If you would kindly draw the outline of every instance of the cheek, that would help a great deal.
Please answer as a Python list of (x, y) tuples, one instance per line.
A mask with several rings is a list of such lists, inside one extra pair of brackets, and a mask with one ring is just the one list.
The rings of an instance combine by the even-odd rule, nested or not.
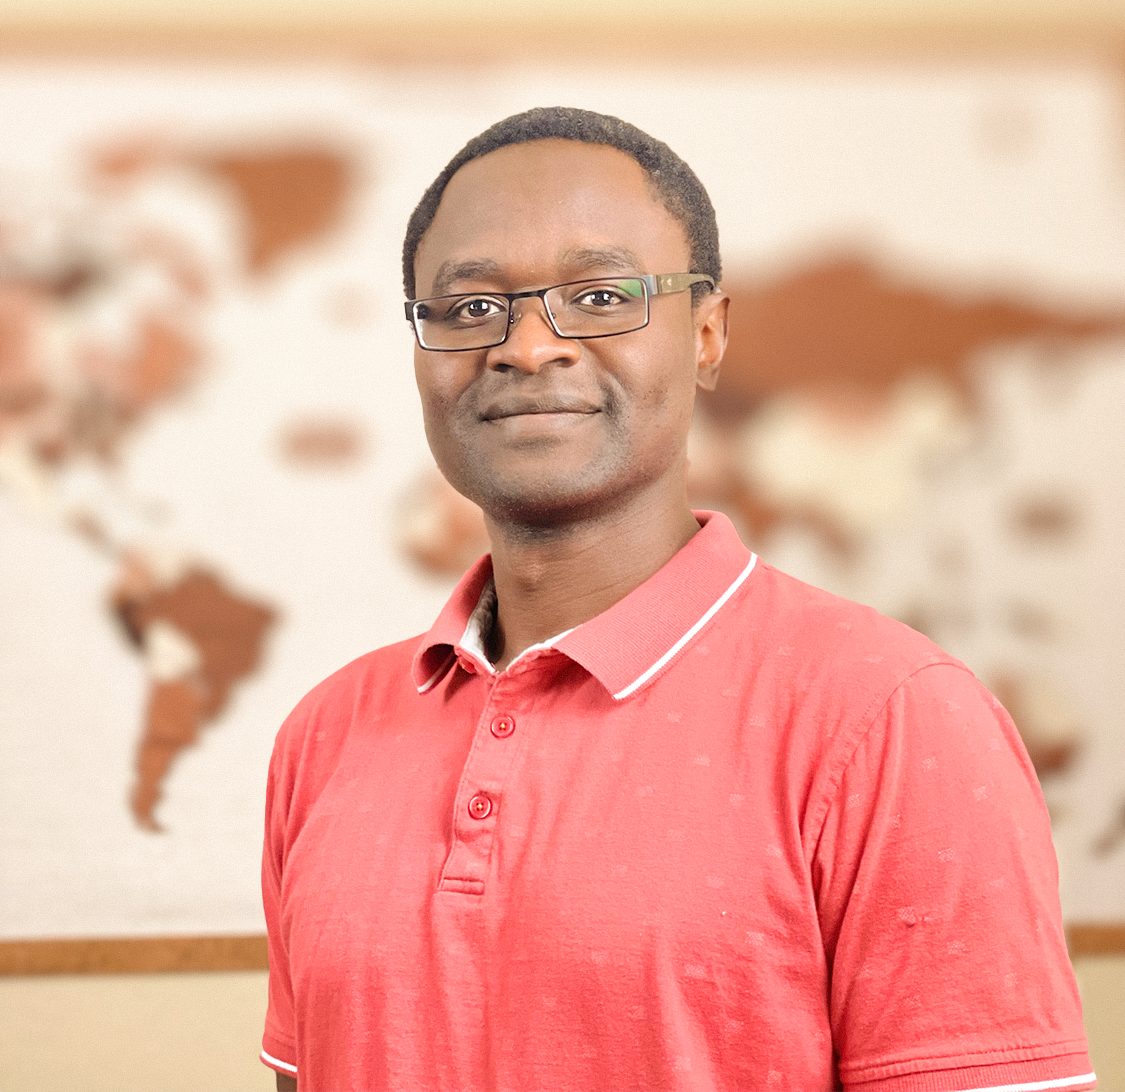
[(663, 345), (661, 352), (648, 354), (638, 361), (633, 372), (635, 399), (638, 408), (670, 425), (690, 419), (694, 405), (695, 387), (695, 370), (690, 358), (690, 344)]
[(455, 366), (458, 362), (442, 358), (434, 359), (439, 354), (431, 354), (419, 349), (415, 349), (415, 377), (423, 412), (427, 433), (448, 431), (450, 418), (464, 384), (460, 376), (462, 369)]
[(434, 372), (425, 368), (416, 366), (416, 379), (423, 415), (424, 431), (433, 456), (444, 474), (448, 477), (449, 454), (454, 448), (453, 432), (451, 426), (451, 403), (449, 393), (442, 384), (436, 382)]

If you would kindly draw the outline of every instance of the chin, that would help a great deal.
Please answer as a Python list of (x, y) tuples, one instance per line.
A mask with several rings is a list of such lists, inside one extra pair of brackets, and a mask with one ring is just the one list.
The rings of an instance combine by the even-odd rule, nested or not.
[(472, 498), (494, 522), (536, 528), (555, 527), (595, 517), (614, 506), (621, 493), (604, 483), (583, 482), (575, 475), (555, 475), (550, 478), (503, 483), (490, 482), (490, 488), (481, 490)]

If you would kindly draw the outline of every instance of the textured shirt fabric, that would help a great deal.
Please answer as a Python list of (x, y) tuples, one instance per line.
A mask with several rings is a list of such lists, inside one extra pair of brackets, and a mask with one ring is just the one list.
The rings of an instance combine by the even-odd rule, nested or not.
[(1034, 773), (1011, 720), (966, 668), (911, 629), (788, 577), (750, 555), (725, 516), (697, 512), (703, 529), (653, 577), (607, 611), (495, 672), (470, 621), (491, 576), (487, 557), (465, 576), (428, 634), (364, 655), (311, 691), (281, 728), (270, 768), (263, 875), (271, 970), (263, 1059), (281, 1072), (297, 1072), (302, 1092), (397, 1089), (592, 1092), (643, 1090), (1079, 1090), (1093, 1087), (1077, 992), (1065, 949), (1048, 821)]

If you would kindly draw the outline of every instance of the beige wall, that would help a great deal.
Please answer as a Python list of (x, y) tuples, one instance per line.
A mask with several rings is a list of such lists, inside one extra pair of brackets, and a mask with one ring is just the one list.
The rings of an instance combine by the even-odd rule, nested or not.
[[(262, 972), (115, 976), (52, 976), (0, 979), (0, 1090), (10, 1092), (146, 1092), (239, 1092), (273, 1088), (272, 1077), (256, 1058), (265, 1005), (266, 974)], [(1125, 956), (1080, 958), (1076, 965), (1100, 1092), (1125, 1092)]]
[(257, 1058), (266, 1003), (266, 972), (216, 972), (206, 973), (96, 976), (49, 976), (0, 978), (0, 1089), (5, 1092), (238, 1092), (274, 1088), (272, 1075)]
[[(1118, 0), (938, 0), (714, 0), (706, 8), (706, 18), (790, 25), (811, 24), (946, 24), (973, 25), (1002, 23), (1109, 24), (1125, 27), (1125, 6)], [(253, 22), (273, 26), (294, 22), (363, 22), (418, 17), (419, 7), (408, 0), (171, 0), (4, 0), (2, 21), (53, 24), (94, 23), (166, 23), (195, 26)], [(437, 20), (472, 16), (474, 25), (491, 11), (511, 19), (517, 9), (521, 20), (560, 20), (560, 5), (539, 0), (527, 0), (515, 10), (509, 0), (432, 0), (424, 6), (426, 17)], [(647, 22), (656, 19), (684, 21), (683, 0), (648, 0), (640, 11)], [(599, 0), (570, 0), (565, 9), (567, 21), (580, 19), (584, 13), (604, 15), (605, 5)]]
[(1091, 1047), (1092, 1060), (1099, 1077), (1099, 1092), (1125, 1092), (1125, 954), (1111, 957), (1088, 957), (1075, 960), (1075, 967), (1082, 995), (1087, 1032)]

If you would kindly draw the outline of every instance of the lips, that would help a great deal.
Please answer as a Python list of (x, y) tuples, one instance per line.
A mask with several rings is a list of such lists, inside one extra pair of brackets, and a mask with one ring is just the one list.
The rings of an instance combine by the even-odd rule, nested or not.
[(538, 397), (515, 396), (498, 399), (488, 405), (481, 414), (482, 420), (493, 421), (513, 417), (552, 414), (565, 414), (590, 415), (600, 411), (599, 407), (582, 399), (562, 396)]

